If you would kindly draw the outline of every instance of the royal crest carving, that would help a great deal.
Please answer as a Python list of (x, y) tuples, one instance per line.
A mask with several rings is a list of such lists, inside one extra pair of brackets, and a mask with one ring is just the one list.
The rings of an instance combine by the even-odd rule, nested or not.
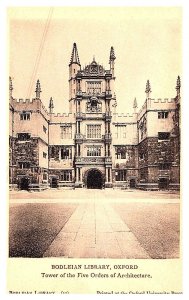
[(102, 65), (97, 64), (95, 60), (93, 60), (91, 64), (88, 65), (83, 69), (83, 73), (86, 75), (90, 75), (92, 76), (97, 75), (104, 75), (105, 70), (104, 69)]
[(86, 104), (86, 112), (101, 112), (102, 110), (102, 102), (95, 96), (93, 96), (89, 99), (88, 100)]

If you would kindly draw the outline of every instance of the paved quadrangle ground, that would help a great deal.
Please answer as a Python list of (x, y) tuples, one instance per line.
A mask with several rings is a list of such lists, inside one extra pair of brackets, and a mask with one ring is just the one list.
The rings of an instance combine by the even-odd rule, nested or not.
[(105, 189), (101, 190), (89, 189), (78, 189), (74, 190), (58, 189), (51, 189), (38, 192), (33, 191), (29, 192), (23, 190), (17, 191), (10, 191), (10, 200), (32, 199), (32, 201), (37, 200), (38, 203), (41, 198), (41, 200), (46, 199), (53, 199), (68, 200), (70, 201), (71, 199), (78, 200), (94, 199), (113, 200), (117, 199), (120, 203), (121, 200), (125, 201), (131, 199), (131, 201), (139, 199), (139, 200), (144, 199), (157, 199), (155, 200), (162, 199), (171, 199), (171, 200), (180, 198), (178, 192), (174, 191), (171, 192), (167, 191), (155, 191), (157, 192), (149, 191), (147, 192), (142, 190), (130, 189), (126, 190), (114, 189)]
[(80, 258), (139, 258), (143, 259), (152, 258), (178, 258), (179, 254), (180, 226), (179, 197), (179, 193), (157, 192), (131, 191), (110, 190), (83, 190), (63, 191), (51, 190), (38, 193), (30, 193), (25, 191), (15, 192), (11, 192), (10, 197), (9, 256), (14, 257), (57, 257)]

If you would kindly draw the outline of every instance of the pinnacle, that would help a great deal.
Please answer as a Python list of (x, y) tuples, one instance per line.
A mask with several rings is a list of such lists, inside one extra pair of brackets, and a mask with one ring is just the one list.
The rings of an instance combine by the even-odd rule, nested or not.
[(41, 88), (39, 79), (38, 79), (36, 84), (36, 88), (35, 92), (41, 92)]
[(71, 57), (69, 66), (70, 65), (73, 63), (76, 63), (80, 65), (80, 62), (78, 52), (76, 43), (74, 41)]
[(9, 90), (13, 90), (12, 79), (13, 78), (9, 77)]
[(54, 108), (53, 100), (51, 96), (49, 103), (49, 108)]
[(150, 81), (148, 79), (146, 85), (146, 90), (145, 91), (146, 93), (150, 93), (151, 91)]
[(180, 76), (178, 76), (177, 79), (176, 86), (176, 90), (179, 90), (181, 86)]
[(113, 45), (112, 47), (111, 45), (110, 54), (110, 61), (113, 60), (117, 59), (116, 58), (114, 51)]
[(133, 104), (133, 108), (137, 108), (138, 107), (136, 98), (135, 96)]

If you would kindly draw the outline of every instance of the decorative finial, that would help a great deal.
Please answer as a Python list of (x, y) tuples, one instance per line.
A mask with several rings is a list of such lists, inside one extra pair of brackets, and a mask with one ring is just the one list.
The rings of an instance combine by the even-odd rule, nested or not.
[(148, 80), (147, 80), (145, 93), (146, 93), (147, 98), (149, 98), (151, 91), (150, 81)]
[(110, 56), (109, 60), (112, 61), (114, 61), (116, 58), (114, 51), (113, 45), (110, 50)]
[(177, 79), (176, 86), (177, 96), (181, 95), (180, 94), (181, 83), (180, 76), (178, 76)]
[(35, 91), (37, 100), (38, 99), (40, 99), (40, 93), (42, 92), (41, 89), (40, 82), (38, 78), (36, 85), (36, 90)]
[(52, 97), (51, 96), (49, 103), (49, 113), (53, 113), (53, 110), (54, 106)]
[(78, 52), (76, 43), (74, 43), (73, 46), (71, 57), (69, 66), (74, 63), (78, 64), (79, 66), (80, 64), (80, 62)]

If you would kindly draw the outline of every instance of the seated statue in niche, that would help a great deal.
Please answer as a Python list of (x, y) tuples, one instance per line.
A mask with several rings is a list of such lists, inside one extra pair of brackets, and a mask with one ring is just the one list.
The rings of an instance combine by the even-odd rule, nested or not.
[(88, 100), (86, 104), (86, 111), (89, 112), (101, 112), (102, 110), (102, 104), (100, 100), (96, 97), (92, 96), (94, 97), (92, 97), (89, 99)]

